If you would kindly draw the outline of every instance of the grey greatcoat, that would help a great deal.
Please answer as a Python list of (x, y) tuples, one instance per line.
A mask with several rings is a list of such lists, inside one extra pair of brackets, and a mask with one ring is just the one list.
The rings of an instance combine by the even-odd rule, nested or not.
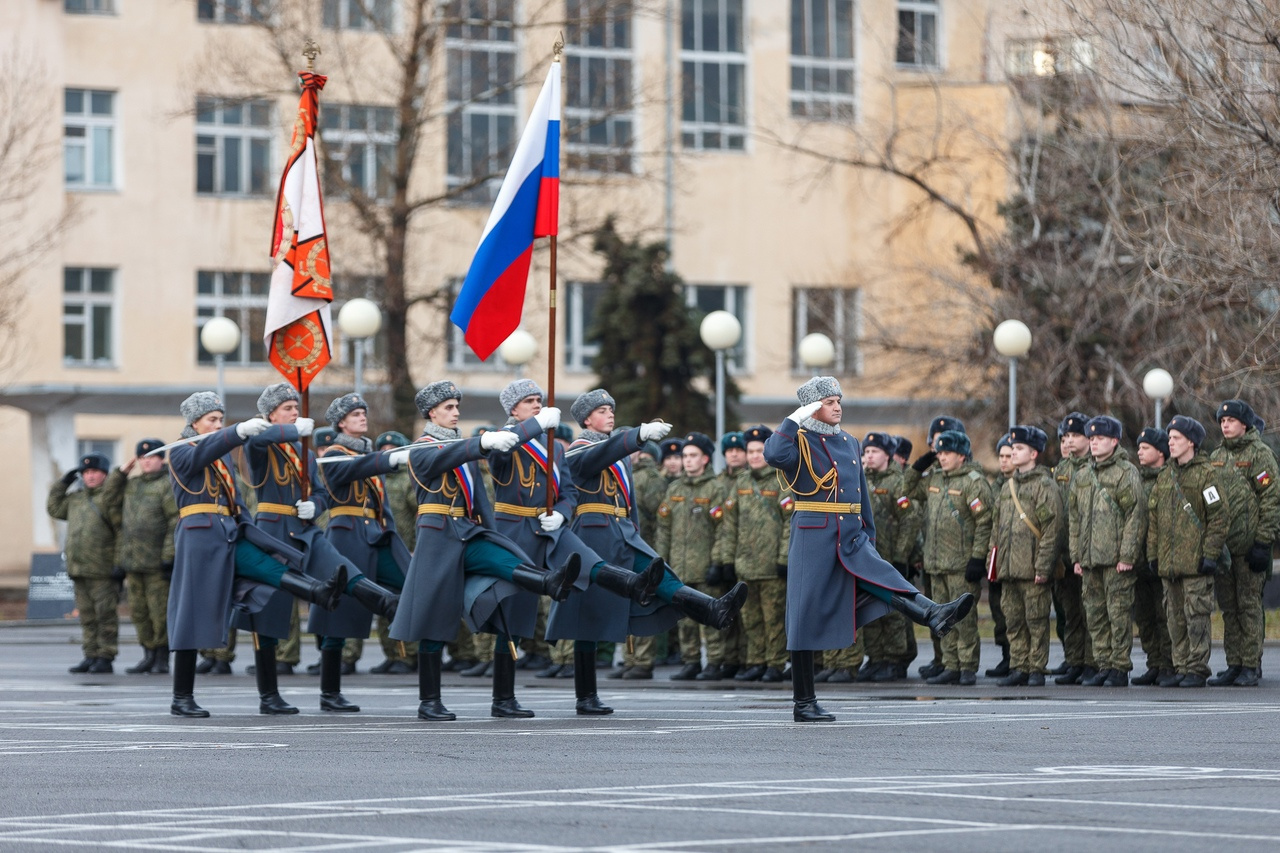
[[(228, 453), (244, 442), (230, 426), (195, 444), (183, 444), (169, 450), (169, 468), (180, 516), (175, 533), (175, 561), (168, 606), (169, 645), (176, 650), (224, 647), (234, 609), (250, 614), (260, 614), (275, 591), (272, 587), (235, 575), (235, 545), (242, 538), (285, 560), (287, 565), (301, 571), (306, 561), (302, 552), (260, 530), (252, 521), (229, 473), (234, 469)], [(205, 511), (196, 510), (197, 504), (211, 508)], [(288, 636), (288, 624), (279, 638)], [(222, 472), (215, 464), (222, 461)], [(212, 507), (223, 508), (225, 515)]]
[[(536, 596), (517, 587), (511, 582), (487, 576), (464, 573), (465, 549), (471, 541), (487, 542), (506, 549), (524, 564), (534, 564), (515, 542), (494, 530), (494, 516), (476, 461), (486, 454), (477, 437), (425, 450), (416, 450), (410, 458), (410, 471), (415, 483), (419, 508), (416, 542), (397, 612), (389, 631), (390, 638), (407, 642), (423, 641), (450, 642), (456, 637), (460, 620), (464, 617), (473, 631), (531, 638), (536, 628)], [(425, 505), (439, 505), (445, 513), (423, 511)], [(429, 437), (418, 440), (414, 447), (435, 442)]]
[[(594, 442), (582, 437), (574, 442), (566, 456), (571, 477), (576, 486), (578, 501), (573, 518), (572, 531), (604, 561), (628, 569), (634, 568), (637, 553), (651, 559), (659, 556), (640, 536), (633, 484), (630, 454), (640, 448), (639, 427), (614, 432), (609, 438)], [(647, 636), (667, 631), (679, 621), (681, 614), (673, 607), (657, 601), (643, 607), (592, 584), (584, 591), (574, 590), (564, 602), (553, 603), (548, 620), (547, 639), (573, 639), (620, 642), (630, 635)], [(669, 579), (675, 577), (668, 567), (666, 573)]]
[[(386, 453), (359, 454), (345, 447), (334, 445), (327, 449), (324, 455), (344, 454), (352, 460), (318, 466), (315, 482), (321, 486), (314, 491), (323, 494), (330, 518), (324, 534), (328, 544), (350, 562), (354, 570), (374, 582), (387, 585), (387, 579), (378, 577), (378, 555), (381, 548), (388, 548), (403, 573), (409, 566), (410, 554), (396, 531), (394, 519), (386, 502), (386, 489), (381, 475), (394, 470)], [(351, 596), (343, 596), (338, 607), (332, 613), (316, 607), (311, 608), (307, 631), (323, 637), (369, 638), (373, 614)]]
[[(829, 435), (804, 429), (788, 417), (765, 443), (765, 458), (778, 471), (795, 495), (788, 560), (786, 628), (789, 650), (824, 650), (850, 647), (857, 628), (890, 612), (887, 603), (856, 590), (857, 579), (908, 596), (918, 592), (875, 550), (875, 527), (859, 441), (841, 430)], [(803, 508), (810, 502), (856, 505), (855, 512), (823, 512)], [(819, 482), (834, 471), (834, 476), (820, 486)]]

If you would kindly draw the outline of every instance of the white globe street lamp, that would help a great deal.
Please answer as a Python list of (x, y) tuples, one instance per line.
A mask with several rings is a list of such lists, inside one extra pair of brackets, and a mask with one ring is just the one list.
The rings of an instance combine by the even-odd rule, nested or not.
[(214, 317), (206, 321), (200, 332), (200, 340), (205, 349), (214, 355), (217, 372), (217, 394), (224, 407), (226, 407), (224, 373), (225, 356), (236, 350), (239, 345), (241, 332), (237, 324), (227, 317)]
[(353, 298), (344, 304), (338, 314), (338, 324), (344, 335), (351, 340), (355, 357), (354, 374), (355, 393), (363, 395), (363, 357), (367, 342), (380, 330), (382, 323), (381, 311), (375, 303), (366, 298)]
[(723, 453), (719, 446), (724, 433), (725, 406), (724, 397), (724, 353), (738, 344), (742, 335), (742, 327), (738, 319), (728, 311), (719, 310), (709, 313), (702, 321), (700, 327), (700, 336), (704, 344), (714, 351), (716, 360), (715, 392), (716, 396), (716, 440), (715, 471), (723, 470)]
[(1009, 394), (1008, 419), (1011, 430), (1016, 424), (1017, 390), (1017, 359), (1024, 356), (1029, 352), (1032, 341), (1031, 331), (1026, 324), (1018, 320), (1005, 320), (997, 326), (993, 334), (993, 342), (997, 352), (1009, 359)]
[(834, 344), (828, 336), (822, 333), (816, 332), (809, 334), (802, 338), (798, 346), (798, 354), (802, 363), (813, 372), (815, 376), (819, 375), (821, 370), (828, 367), (834, 363), (836, 353)]
[(1162, 404), (1164, 400), (1171, 396), (1174, 388), (1174, 380), (1169, 372), (1161, 368), (1155, 368), (1148, 371), (1143, 377), (1143, 389), (1145, 394), (1155, 402), (1155, 427), (1158, 429), (1162, 428)]
[(537, 341), (531, 333), (523, 329), (516, 329), (499, 347), (498, 353), (505, 363), (515, 368), (516, 377), (521, 378), (524, 365), (528, 364), (534, 357), (537, 351)]

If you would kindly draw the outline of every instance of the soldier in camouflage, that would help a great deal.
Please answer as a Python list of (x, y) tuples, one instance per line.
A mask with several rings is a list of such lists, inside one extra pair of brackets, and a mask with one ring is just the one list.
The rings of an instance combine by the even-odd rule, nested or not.
[[(717, 478), (721, 491), (721, 510), (723, 514), (723, 504), (733, 498), (738, 475), (747, 468), (747, 454), (743, 432), (737, 431), (723, 434), (720, 445), (726, 468), (718, 474)], [(746, 668), (748, 657), (748, 643), (743, 622), (737, 619), (723, 632), (724, 650), (724, 661), (721, 674), (724, 678), (734, 677)], [(733, 560), (721, 564), (722, 585), (736, 583), (739, 578)]]
[(178, 518), (178, 510), (173, 495), (163, 454), (145, 455), (165, 444), (161, 439), (145, 439), (136, 445), (136, 463), (142, 473), (125, 484), (120, 532), (116, 545), (116, 565), (123, 570), (132, 619), (144, 654), (139, 664), (124, 670), (130, 674), (168, 674), (167, 606), (174, 559), (174, 532)]
[[(918, 529), (917, 542), (912, 554), (910, 565), (923, 593), (931, 596), (934, 592), (930, 575), (924, 571), (924, 539), (923, 535), (927, 493), (922, 483), (936, 465), (936, 458), (923, 470), (910, 469), (907, 464), (912, 446), (909, 441), (900, 438), (900, 446), (895, 448), (895, 458), (901, 452), (907, 455), (902, 461), (905, 487), (910, 484), (908, 495), (916, 512)], [(951, 430), (965, 433), (964, 424), (959, 418), (943, 415), (932, 418), (927, 433), (927, 455), (931, 454), (934, 441), (941, 432)], [(918, 668), (918, 674), (926, 679), (943, 672), (942, 650), (939, 638), (932, 636), (933, 657), (929, 663)]]
[[(1161, 678), (1173, 675), (1172, 651), (1164, 605), (1163, 587), (1160, 578), (1147, 558), (1145, 535), (1142, 556), (1135, 568), (1134, 618), (1145, 656), (1147, 669), (1144, 673), (1131, 679), (1130, 684), (1137, 686), (1152, 686)], [(1147, 426), (1137, 438), (1137, 455), (1143, 488), (1143, 501), (1149, 507), (1151, 494), (1157, 479), (1166, 464), (1169, 455), (1168, 436), (1162, 429)]]
[[(1060, 685), (1077, 684), (1096, 675), (1097, 669), (1084, 612), (1082, 595), (1083, 580), (1067, 562), (1069, 524), (1065, 523), (1059, 526), (1058, 550), (1060, 561), (1053, 587), (1053, 606), (1057, 616), (1057, 632), (1064, 651), (1064, 661), (1054, 682)], [(1064, 507), (1068, 504), (1070, 482), (1077, 472), (1089, 463), (1089, 445), (1084, 429), (1090, 417), (1078, 412), (1071, 412), (1059, 423), (1058, 432), (1061, 460), (1054, 470), (1054, 477), (1060, 489)]]
[[(1001, 662), (985, 671), (986, 677), (1001, 678), (1007, 676), (1010, 670), (1011, 653), (1007, 622), (1003, 609), (1002, 596), (1003, 590), (1001, 582), (988, 580), (988, 604), (992, 615), (995, 641), (1001, 652)], [(1013, 452), (1009, 434), (1004, 434), (997, 443), (998, 475), (992, 483), (992, 489), (997, 498), (1005, 481), (1012, 476), (1015, 469), (1012, 459)]]
[[(658, 509), (664, 499), (669, 482), (659, 467), (658, 461), (661, 451), (656, 443), (649, 442), (632, 456), (633, 483), (640, 534), (645, 542), (656, 542)], [(651, 636), (631, 637), (632, 648), (624, 653), (623, 665), (607, 675), (611, 679), (638, 680), (652, 680), (656, 651), (655, 637)], [(683, 448), (683, 440), (675, 439), (674, 446)], [(663, 444), (673, 443), (669, 440)]]
[(1117, 419), (1102, 414), (1087, 421), (1086, 428), (1092, 461), (1077, 472), (1070, 483), (1068, 506), (1069, 532), (1069, 557), (1075, 574), (1082, 579), (1082, 598), (1098, 672), (1080, 682), (1086, 686), (1127, 687), (1131, 661), (1135, 567), (1141, 556), (1147, 521), (1140, 474), (1119, 445), (1123, 427)]

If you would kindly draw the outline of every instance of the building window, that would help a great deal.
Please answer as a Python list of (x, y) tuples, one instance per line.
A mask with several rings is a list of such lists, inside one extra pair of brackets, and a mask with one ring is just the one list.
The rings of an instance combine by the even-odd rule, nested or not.
[(114, 466), (117, 452), (117, 441), (105, 439), (77, 439), (77, 460), (91, 453), (98, 453), (103, 455), (108, 459), (108, 464)]
[(197, 19), (201, 21), (232, 24), (242, 24), (267, 21), (271, 11), (273, 0), (197, 0)]
[[(452, 323), (446, 314), (444, 318), (445, 325), (446, 357), (448, 366), (455, 369), (486, 370), (499, 371), (508, 369), (500, 356), (496, 352), (486, 361), (480, 359), (466, 342), (463, 330)], [(449, 281), (450, 291), (453, 295), (450, 305), (454, 302), (464, 282), (464, 278), (456, 278)]]
[(571, 371), (588, 372), (593, 371), (593, 360), (599, 354), (600, 345), (590, 339), (599, 303), (605, 291), (604, 284), (593, 282), (570, 282), (567, 286), (567, 292), (564, 301), (564, 360), (566, 369)]
[(345, 104), (326, 104), (321, 111), (321, 129), (328, 179), (326, 186), (334, 198), (350, 197), (354, 192), (369, 198), (389, 200), (393, 194), (391, 174), (394, 168), (397, 136), (394, 108)]
[(687, 284), (685, 288), (686, 304), (694, 311), (699, 322), (705, 315), (717, 310), (725, 310), (732, 314), (739, 320), (743, 331), (742, 338), (736, 346), (726, 351), (726, 363), (732, 371), (741, 372), (749, 368), (746, 355), (749, 350), (748, 296), (749, 288), (744, 285), (725, 285)]
[(116, 13), (115, 0), (64, 0), (64, 11), (73, 14), (112, 14)]
[(115, 93), (108, 91), (81, 89), (65, 89), (64, 94), (64, 174), (67, 188), (84, 189), (108, 189), (115, 187), (115, 140), (116, 134)]
[(851, 120), (855, 117), (854, 0), (791, 0), (791, 33), (790, 94), (791, 114), (796, 117), (823, 120), (828, 119)]
[(746, 57), (744, 45), (744, 29), (743, 0), (682, 0), (682, 146), (697, 150), (744, 150), (745, 144), (746, 108)]
[(224, 358), (227, 364), (246, 366), (267, 364), (267, 358), (263, 341), (270, 280), (270, 273), (203, 271), (197, 271), (195, 329), (197, 364), (210, 365), (215, 363), (214, 356), (203, 347), (199, 335), (204, 323), (212, 317), (222, 316), (233, 320), (240, 329), (241, 335), (238, 348)]
[(235, 101), (199, 95), (196, 100), (196, 190), (198, 194), (219, 195), (266, 195), (270, 193), (270, 153), (274, 130), (271, 121), (272, 110), (270, 102), (265, 100)]
[(394, 23), (394, 13), (393, 0), (324, 0), (322, 12), (323, 27), (334, 29), (344, 29), (378, 31), (390, 31)]
[(515, 95), (516, 59), (513, 0), (468, 0), (464, 17), (459, 0), (451, 0), (448, 13), (449, 21), (446, 32), (448, 109), (447, 126), (447, 186), (460, 201), (489, 204), (495, 197), (515, 146), (517, 115)]
[(566, 57), (565, 74), (566, 104), (565, 109), (568, 168), (601, 172), (631, 172), (634, 134), (632, 28), (632, 6), (630, 0), (567, 0), (567, 40), (571, 48)]
[(1093, 64), (1093, 53), (1091, 45), (1083, 39), (1063, 38), (1059, 39), (1020, 40), (1010, 41), (1006, 47), (1006, 71), (1011, 78), (1018, 79), (1081, 73), (1090, 69)]
[(115, 270), (96, 268), (65, 268), (63, 304), (64, 364), (73, 365), (111, 366), (114, 361), (114, 335)]
[(810, 333), (822, 333), (828, 336), (835, 346), (835, 359), (830, 369), (834, 375), (856, 375), (862, 373), (862, 359), (859, 343), (861, 335), (861, 294), (858, 288), (802, 287), (793, 289), (792, 307), (793, 316), (792, 369), (796, 371), (807, 370), (799, 358), (799, 342)]
[(937, 0), (898, 0), (898, 34), (896, 52), (897, 65), (917, 68), (936, 68), (940, 66), (938, 23), (939, 7)]

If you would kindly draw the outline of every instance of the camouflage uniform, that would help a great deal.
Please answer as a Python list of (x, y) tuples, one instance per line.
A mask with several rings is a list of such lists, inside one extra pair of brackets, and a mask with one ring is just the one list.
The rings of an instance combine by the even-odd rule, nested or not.
[[(686, 585), (713, 597), (722, 596), (728, 587), (707, 584), (706, 577), (711, 561), (718, 523), (711, 512), (720, 506), (721, 488), (715, 474), (708, 470), (696, 477), (681, 477), (671, 484), (658, 511), (656, 550)], [(723, 632), (697, 623), (685, 616), (679, 623), (681, 652), (685, 664), (695, 664), (701, 660), (701, 642), (706, 643), (708, 667), (721, 665), (725, 662)]]
[[(912, 501), (905, 495), (904, 478), (900, 467), (890, 465), (884, 472), (865, 470), (871, 492), (870, 501), (876, 523), (876, 549), (886, 559), (897, 567), (905, 578), (909, 572), (907, 568), (919, 529), (919, 516)], [(908, 634), (914, 636), (914, 628), (904, 615), (895, 611), (864, 626), (863, 633), (866, 653), (872, 665), (887, 662), (905, 666), (908, 662)]]
[[(1135, 568), (1136, 579), (1134, 587), (1134, 618), (1148, 668), (1159, 673), (1173, 671), (1171, 644), (1163, 598), (1163, 585), (1158, 575), (1151, 570), (1146, 551), (1146, 540), (1144, 536), (1142, 557)], [(1140, 467), (1139, 471), (1142, 481), (1144, 502), (1149, 508), (1151, 494), (1162, 468)]]
[(50, 516), (67, 522), (64, 552), (68, 576), (73, 580), (76, 604), (82, 629), (82, 648), (86, 659), (114, 660), (118, 650), (118, 623), (119, 585), (113, 578), (116, 532), (119, 528), (126, 477), (118, 468), (110, 471), (102, 485), (94, 489), (82, 488), (68, 495), (68, 485), (59, 480), (50, 487), (46, 507)]
[(1166, 610), (1176, 672), (1181, 675), (1208, 676), (1211, 644), (1211, 615), (1213, 607), (1213, 575), (1199, 573), (1203, 559), (1218, 560), (1225, 544), (1230, 523), (1230, 510), (1219, 470), (1211, 466), (1206, 456), (1197, 452), (1184, 466), (1171, 459), (1160, 474), (1150, 496), (1147, 542), (1148, 559), (1157, 563), (1158, 572), (1164, 583)]
[[(1010, 670), (1027, 674), (1046, 673), (1049, 650), (1049, 615), (1052, 579), (1058, 558), (1059, 529), (1065, 522), (1060, 492), (1048, 468), (1038, 465), (1028, 472), (1017, 471), (1001, 485), (990, 545), (996, 549), (996, 574), (1002, 589), (1002, 602), (1007, 623), (1010, 646)], [(1016, 488), (1018, 504), (1012, 499)]]
[[(1070, 667), (1096, 668), (1096, 663), (1087, 626), (1082, 597), (1083, 579), (1074, 574), (1073, 566), (1065, 565), (1068, 559), (1069, 524), (1063, 523), (1059, 528), (1058, 552), (1061, 558), (1052, 589), (1053, 603), (1057, 616), (1057, 632), (1063, 646), (1065, 663)], [(1079, 470), (1088, 465), (1089, 460), (1087, 456), (1063, 458), (1052, 472), (1059, 487), (1063, 505), (1068, 505), (1070, 481)]]
[[(633, 485), (641, 538), (647, 542), (655, 542), (659, 507), (663, 500), (670, 482), (663, 474), (656, 460), (647, 453), (641, 453), (633, 464)], [(623, 666), (630, 668), (638, 668), (642, 671), (652, 671), (655, 660), (655, 636), (632, 637), (632, 651), (624, 653)]]
[(168, 646), (167, 621), (169, 582), (161, 568), (167, 564), (171, 572), (174, 559), (174, 533), (178, 517), (178, 511), (166, 467), (152, 474), (145, 474), (129, 479), (125, 486), (120, 531), (116, 544), (116, 564), (124, 569), (132, 620), (136, 629), (139, 643), (144, 649), (156, 649)]
[[(415, 488), (408, 468), (402, 467), (384, 476), (388, 507), (394, 520), (398, 535), (411, 553), (416, 543), (417, 505)], [(398, 661), (415, 668), (417, 664), (417, 650), (415, 644), (407, 644), (392, 640), (388, 636), (389, 620), (382, 616), (376, 616), (377, 632), (384, 655), (388, 661)]]
[[(1234, 472), (1252, 487), (1249, 491), (1240, 490), (1244, 499), (1241, 506), (1232, 500), (1233, 527), (1245, 527), (1247, 532), (1230, 538), (1231, 566), (1215, 577), (1215, 591), (1224, 622), (1224, 645), (1228, 665), (1258, 670), (1261, 666), (1262, 646), (1264, 635), (1264, 616), (1262, 604), (1262, 589), (1270, 572), (1270, 546), (1275, 540), (1280, 519), (1280, 489), (1272, 485), (1277, 473), (1277, 459), (1252, 425), (1243, 436), (1225, 441), (1210, 455), (1210, 464), (1224, 474)], [(1266, 571), (1260, 572), (1250, 570), (1248, 552), (1255, 542), (1266, 548)]]
[[(724, 662), (734, 674), (748, 663), (748, 639), (743, 621), (740, 617), (721, 633), (724, 644)], [(726, 468), (717, 475), (717, 484), (720, 490), (721, 498), (718, 512), (722, 517), (724, 512), (724, 504), (733, 499), (737, 484), (738, 475), (745, 470), (745, 466), (737, 468)], [(713, 563), (734, 566), (734, 559), (723, 560), (713, 557)], [(727, 590), (733, 581), (733, 577), (724, 577), (722, 586)]]
[(743, 638), (747, 645), (744, 664), (783, 669), (789, 659), (785, 636), (786, 580), (778, 576), (778, 566), (786, 566), (790, 539), (790, 516), (793, 499), (791, 493), (779, 484), (776, 471), (767, 465), (759, 469), (744, 469), (736, 475), (730, 495), (723, 503), (723, 515), (712, 558), (713, 562), (734, 565), (739, 580), (747, 582), (748, 596), (739, 616)]
[(1140, 475), (1123, 448), (1117, 446), (1112, 454), (1102, 461), (1092, 460), (1078, 471), (1069, 486), (1069, 562), (1082, 567), (1082, 598), (1097, 668), (1128, 673), (1132, 668), (1131, 655), (1133, 634), (1132, 615), (1135, 575), (1132, 569), (1120, 572), (1117, 563), (1137, 564), (1141, 557), (1146, 525), (1146, 508), (1142, 501), (1144, 494)]

